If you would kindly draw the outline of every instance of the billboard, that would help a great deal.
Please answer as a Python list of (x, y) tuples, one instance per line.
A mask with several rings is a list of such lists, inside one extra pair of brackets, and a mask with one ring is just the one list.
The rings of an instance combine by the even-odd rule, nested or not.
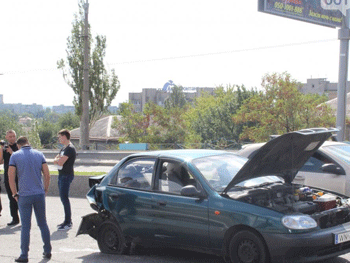
[[(340, 10), (330, 9), (326, 9), (323, 7), (327, 1), (327, 3), (333, 0), (258, 0), (258, 11), (263, 12), (307, 22), (335, 28), (342, 26), (342, 22), (344, 18)], [(321, 4), (321, 1), (324, 1), (323, 6)]]

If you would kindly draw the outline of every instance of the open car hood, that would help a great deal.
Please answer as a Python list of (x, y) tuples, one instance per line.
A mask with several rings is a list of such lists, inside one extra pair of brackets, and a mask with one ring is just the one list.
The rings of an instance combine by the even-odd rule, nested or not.
[(284, 178), (285, 182), (291, 183), (299, 170), (313, 154), (334, 132), (338, 131), (337, 129), (317, 128), (311, 128), (289, 133), (279, 136), (263, 145), (251, 159), (249, 159), (228, 185), (223, 192), (224, 193), (228, 192), (232, 187), (241, 182), (246, 180), (268, 175), (276, 175)]

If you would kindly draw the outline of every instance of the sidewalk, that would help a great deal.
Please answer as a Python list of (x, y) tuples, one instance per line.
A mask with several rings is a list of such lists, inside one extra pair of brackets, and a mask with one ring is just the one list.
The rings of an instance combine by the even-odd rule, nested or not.
[[(67, 231), (57, 231), (56, 225), (63, 221), (63, 207), (60, 201), (59, 197), (46, 197), (47, 220), (51, 235), (52, 257), (50, 261), (42, 259), (43, 245), (39, 229), (34, 214), (32, 217), (32, 224), (30, 240), (29, 263), (42, 263), (46, 262), (53, 263), (108, 263), (112, 262), (125, 263), (191, 263), (197, 262), (206, 263), (224, 263), (222, 258), (204, 254), (163, 248), (147, 249), (141, 250), (137, 255), (118, 255), (104, 254), (100, 253), (96, 240), (87, 235), (82, 235), (76, 236), (82, 216), (86, 215), (93, 212), (85, 198), (70, 198), (72, 211), (73, 228)], [(20, 240), (21, 224), (9, 228), (6, 224), (12, 220), (9, 214), (9, 205), (7, 195), (1, 194), (3, 209), (0, 219), (0, 263), (13, 263), (20, 253)]]
[[(51, 262), (100, 262), (100, 260), (94, 257), (99, 257), (100, 253), (96, 242), (87, 235), (83, 235), (76, 237), (77, 230), (82, 216), (87, 214), (93, 212), (86, 199), (78, 198), (71, 198), (72, 213), (73, 219), (73, 228), (68, 231), (57, 231), (56, 225), (62, 222), (64, 218), (63, 207), (58, 197), (47, 197), (46, 200), (48, 226), (51, 232), (51, 240), (53, 249)], [(9, 213), (8, 197), (4, 194), (1, 194), (1, 198), (3, 207), (2, 215), (0, 219), (0, 262), (5, 263), (9, 262), (13, 263), (15, 258), (19, 257), (20, 251), (20, 236), (21, 224), (13, 227), (8, 227), (7, 223), (11, 221), (11, 217)], [(32, 219), (31, 239), (29, 255), (29, 262), (47, 262), (42, 259), (43, 245), (41, 238), (40, 231), (36, 223), (35, 217), (33, 214)]]

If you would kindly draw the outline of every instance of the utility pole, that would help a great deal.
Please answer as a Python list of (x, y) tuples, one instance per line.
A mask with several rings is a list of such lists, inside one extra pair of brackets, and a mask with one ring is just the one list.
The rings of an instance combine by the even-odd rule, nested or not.
[(349, 26), (349, 18), (350, 20), (349, 12), (349, 8), (344, 17), (342, 25), (338, 32), (338, 38), (340, 41), (339, 69), (338, 83), (337, 96), (337, 111), (336, 126), (339, 130), (337, 137), (337, 141), (343, 141), (345, 136), (345, 124), (346, 108), (347, 94), (347, 90), (346, 85), (347, 87), (348, 66), (349, 46), (350, 33)]
[(89, 82), (89, 38), (88, 17), (88, 13), (89, 5), (88, 0), (86, 2), (84, 5), (85, 14), (84, 27), (84, 75), (82, 101), (82, 116), (80, 126), (80, 145), (83, 150), (89, 150), (89, 95), (90, 91)]

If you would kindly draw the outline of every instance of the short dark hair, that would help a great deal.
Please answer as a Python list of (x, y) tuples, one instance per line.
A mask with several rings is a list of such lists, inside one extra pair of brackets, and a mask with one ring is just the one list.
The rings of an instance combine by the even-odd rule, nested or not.
[(58, 134), (62, 136), (66, 136), (67, 140), (70, 140), (70, 131), (67, 129), (63, 129), (59, 131)]
[(29, 142), (27, 138), (27, 137), (22, 136), (18, 138), (17, 143), (18, 145), (22, 146), (28, 144), (29, 144)]

